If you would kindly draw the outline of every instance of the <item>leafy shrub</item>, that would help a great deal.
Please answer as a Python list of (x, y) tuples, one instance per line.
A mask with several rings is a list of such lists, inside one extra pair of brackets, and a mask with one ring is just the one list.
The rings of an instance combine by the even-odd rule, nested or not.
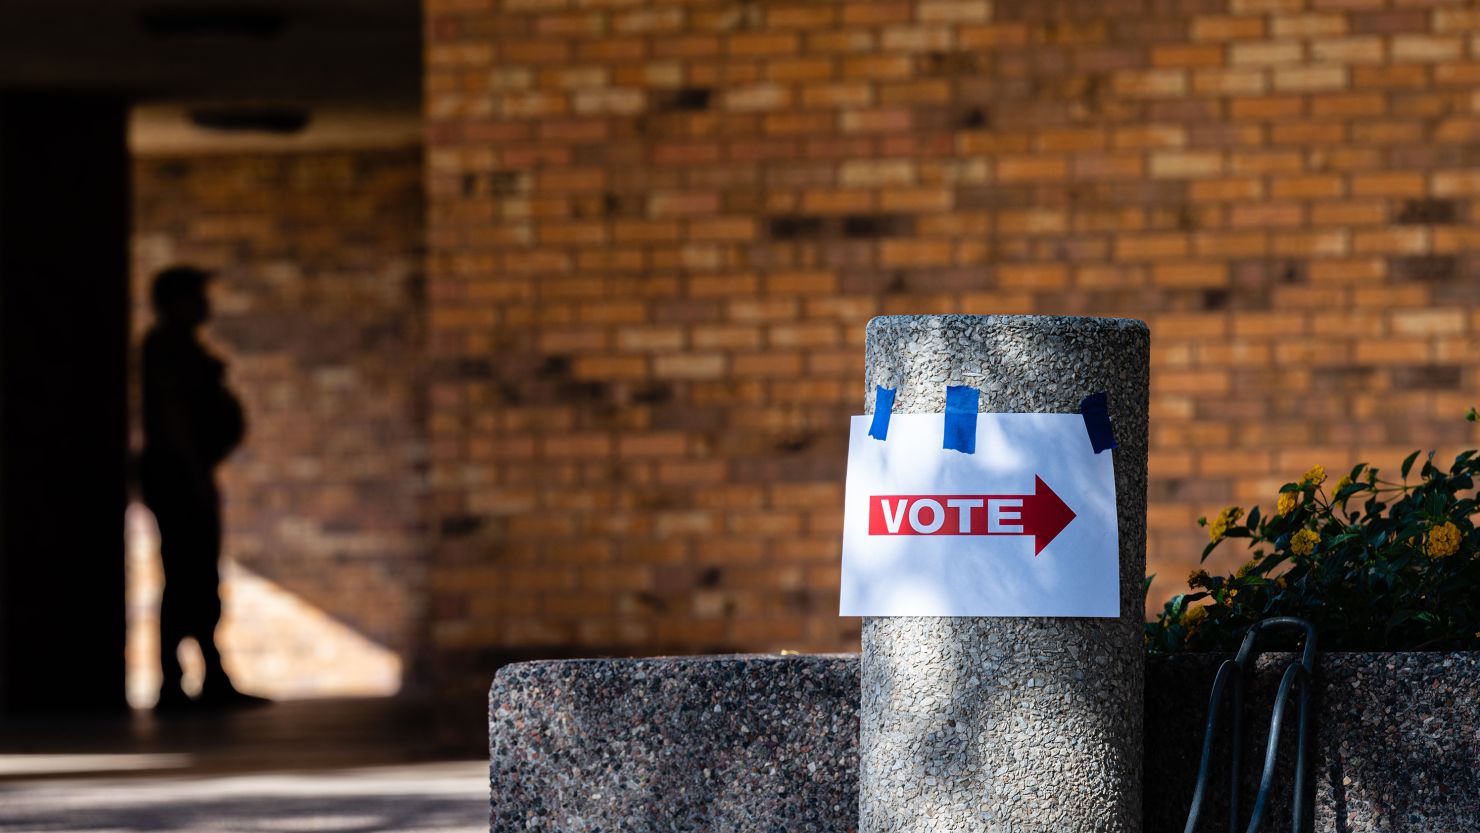
[[(1211, 540), (1202, 555), (1202, 561), (1225, 540), (1246, 539), (1253, 556), (1231, 576), (1213, 576), (1200, 569), (1188, 576), (1190, 592), (1173, 597), (1146, 630), (1148, 649), (1154, 652), (1233, 650), (1249, 624), (1273, 616), (1300, 616), (1318, 627), (1321, 648), (1335, 650), (1480, 650), (1480, 534), (1473, 521), (1478, 510), (1474, 479), (1480, 472), (1480, 451), (1459, 453), (1447, 471), (1434, 465), (1430, 451), (1410, 483), (1420, 451), (1407, 456), (1400, 469), (1401, 483), (1383, 479), (1378, 469), (1360, 463), (1331, 484), (1321, 465), (1281, 488), (1273, 514), (1231, 506), (1210, 520), (1200, 519)], [(1466, 418), (1477, 420), (1472, 408)]]

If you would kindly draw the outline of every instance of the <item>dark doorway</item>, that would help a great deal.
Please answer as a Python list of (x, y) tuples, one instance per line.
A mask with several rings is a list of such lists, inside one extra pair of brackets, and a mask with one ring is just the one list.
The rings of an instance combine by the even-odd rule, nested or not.
[(126, 386), (128, 314), (128, 173), (124, 103), (92, 94), (0, 93), (0, 703), (6, 711), (124, 708), (124, 594), (122, 518), (126, 495)]

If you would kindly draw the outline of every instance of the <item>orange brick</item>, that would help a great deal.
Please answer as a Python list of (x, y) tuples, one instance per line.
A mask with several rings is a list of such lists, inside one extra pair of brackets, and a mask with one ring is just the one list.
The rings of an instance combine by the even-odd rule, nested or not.
[(1184, 257), (1189, 252), (1189, 236), (1184, 234), (1156, 233), (1158, 234), (1128, 234), (1118, 236), (1115, 241), (1115, 257), (1119, 260), (1158, 260)]
[(1191, 27), (1192, 39), (1200, 41), (1216, 41), (1263, 38), (1266, 34), (1266, 19), (1261, 16), (1238, 17), (1234, 16), (1207, 16), (1194, 18)]
[(1345, 123), (1332, 121), (1286, 121), (1271, 125), (1269, 135), (1271, 145), (1300, 145), (1310, 147), (1314, 146), (1342, 144), (1347, 139)]
[(803, 210), (812, 213), (836, 213), (859, 212), (871, 210), (876, 203), (877, 196), (875, 192), (862, 189), (839, 189), (835, 190), (807, 190), (803, 196)]
[(1170, 124), (1155, 124), (1118, 127), (1113, 132), (1113, 145), (1119, 149), (1167, 149), (1184, 147), (1187, 142), (1187, 132), (1185, 126)]
[(1272, 66), (1297, 64), (1304, 58), (1304, 50), (1302, 44), (1294, 40), (1279, 41), (1241, 41), (1230, 44), (1229, 63), (1234, 66)]
[(949, 265), (953, 258), (953, 246), (949, 241), (927, 240), (906, 240), (894, 239), (884, 241), (881, 246), (880, 255), (880, 263), (887, 267), (912, 266), (930, 266)]
[(647, 359), (640, 357), (596, 356), (580, 356), (573, 360), (572, 373), (577, 378), (598, 380), (607, 379), (629, 379), (646, 377), (648, 370)]
[(915, 160), (901, 159), (879, 159), (875, 160), (852, 160), (844, 163), (839, 172), (839, 182), (846, 187), (860, 187), (864, 188), (891, 185), (909, 185), (917, 181), (917, 170)]
[(842, 63), (842, 74), (844, 78), (883, 80), (908, 78), (913, 76), (914, 62), (909, 55), (860, 55), (847, 57)]
[(1306, 331), (1307, 318), (1304, 314), (1288, 312), (1271, 312), (1267, 313), (1242, 313), (1234, 317), (1233, 331), (1236, 338), (1258, 338), (1281, 337), (1300, 335)]
[(1438, 35), (1398, 34), (1393, 37), (1391, 45), (1391, 53), (1393, 61), (1416, 62), (1435, 62), (1459, 59), (1464, 50), (1464, 42), (1459, 36)]
[(616, 345), (619, 350), (630, 352), (669, 352), (681, 349), (684, 343), (684, 334), (682, 329), (674, 326), (658, 327), (624, 328), (616, 332)]
[(1254, 178), (1236, 177), (1238, 178), (1216, 178), (1189, 182), (1189, 194), (1196, 202), (1215, 202), (1258, 199), (1265, 195), (1265, 186), (1262, 180)]
[(1210, 313), (1159, 314), (1152, 322), (1155, 332), (1162, 338), (1216, 339), (1226, 337), (1228, 328), (1228, 319), (1226, 315)]
[(1382, 37), (1370, 36), (1323, 38), (1314, 39), (1310, 43), (1311, 58), (1321, 63), (1338, 64), (1374, 64), (1383, 62), (1386, 58), (1386, 48)]
[(884, 28), (882, 32), (881, 45), (884, 51), (895, 52), (933, 52), (953, 49), (955, 45), (955, 30), (948, 26), (896, 26)]
[(741, 217), (728, 216), (692, 220), (687, 223), (687, 235), (689, 239), (699, 241), (711, 240), (720, 241), (740, 241), (751, 240), (756, 237), (756, 226), (755, 219), (751, 217)]
[(838, 7), (830, 4), (823, 5), (804, 3), (795, 5), (781, 6), (767, 9), (766, 14), (767, 24), (773, 28), (798, 28), (809, 29), (820, 28), (832, 25), (838, 18)]
[(1466, 317), (1464, 311), (1459, 309), (1422, 309), (1420, 310), (1396, 310), (1391, 315), (1392, 331), (1395, 335), (1402, 336), (1432, 337), (1450, 335), (1462, 335), (1466, 330)]
[(990, 19), (992, 7), (991, 0), (921, 0), (917, 14), (920, 21), (928, 23), (975, 23), (984, 22)]
[(1348, 29), (1348, 19), (1346, 15), (1335, 13), (1301, 13), (1274, 15), (1271, 19), (1271, 34), (1277, 38), (1306, 38), (1347, 34)]
[(801, 373), (803, 365), (802, 355), (798, 353), (767, 352), (756, 354), (740, 354), (735, 356), (733, 362), (733, 374), (739, 378), (753, 377), (795, 377)]
[(1301, 204), (1295, 203), (1270, 201), (1265, 203), (1235, 205), (1229, 216), (1229, 225), (1237, 228), (1299, 226), (1305, 222), (1305, 210)]
[(1276, 67), (1273, 72), (1273, 87), (1278, 92), (1318, 92), (1345, 89), (1350, 83), (1348, 70), (1340, 66), (1317, 66)]
[(1387, 222), (1389, 212), (1385, 200), (1348, 200), (1339, 202), (1324, 202), (1312, 204), (1311, 213), (1311, 222), (1316, 226), (1337, 225), (1373, 225)]
[(1004, 289), (1013, 290), (1025, 289), (1030, 290), (1057, 289), (1062, 288), (1068, 284), (1068, 271), (1065, 266), (1058, 264), (1004, 264), (997, 267), (996, 272), (999, 286)]
[(1164, 371), (1154, 376), (1152, 386), (1153, 396), (1178, 393), (1195, 394), (1225, 394), (1231, 389), (1231, 374), (1226, 370), (1200, 369), (1193, 371)]
[(1429, 251), (1431, 236), (1429, 229), (1422, 227), (1398, 227), (1391, 228), (1359, 230), (1353, 234), (1352, 248), (1354, 253), (1361, 254), (1373, 253), (1392, 254), (1421, 254)]
[(695, 353), (689, 354), (656, 356), (653, 360), (653, 375), (658, 378), (698, 379), (711, 378), (718, 378), (724, 375), (726, 368), (725, 357), (721, 354), (709, 354)]
[(1346, 185), (1341, 176), (1314, 174), (1305, 176), (1281, 177), (1272, 180), (1270, 184), (1270, 196), (1277, 199), (1288, 198), (1302, 199), (1337, 198), (1345, 195)]
[(1265, 96), (1261, 97), (1244, 97), (1233, 99), (1230, 103), (1230, 112), (1234, 117), (1242, 119), (1271, 120), (1298, 117), (1304, 114), (1304, 101), (1298, 96)]
[(1319, 260), (1312, 261), (1309, 267), (1308, 276), (1312, 282), (1347, 283), (1382, 280), (1386, 275), (1386, 260), (1379, 258), (1345, 258), (1343, 259)]
[(1351, 191), (1354, 196), (1412, 197), (1424, 195), (1426, 186), (1425, 176), (1418, 172), (1386, 172), (1369, 174), (1357, 174), (1351, 177)]
[(1156, 151), (1151, 153), (1150, 164), (1150, 173), (1155, 178), (1205, 178), (1217, 176), (1223, 172), (1224, 162), (1223, 155), (1215, 151)]
[(1273, 253), (1277, 255), (1307, 257), (1341, 257), (1346, 255), (1350, 248), (1350, 233), (1343, 229), (1300, 232), (1278, 232), (1273, 235), (1271, 249)]
[(1151, 70), (1124, 70), (1114, 73), (1112, 80), (1113, 90), (1118, 95), (1133, 98), (1158, 98), (1184, 95), (1188, 88), (1188, 73), (1182, 69), (1153, 69)]
[(1061, 156), (1040, 155), (1019, 157), (1000, 157), (997, 163), (997, 177), (1004, 182), (1064, 179), (1067, 174), (1066, 160)]
[(1215, 257), (1240, 258), (1261, 256), (1267, 253), (1270, 245), (1268, 235), (1263, 232), (1201, 232), (1194, 235), (1194, 249), (1196, 254), (1202, 257)]
[(1223, 46), (1218, 44), (1170, 44), (1153, 46), (1151, 52), (1152, 66), (1162, 68), (1191, 67), (1217, 67), (1224, 63), (1225, 55)]
[(727, 52), (731, 55), (739, 57), (765, 57), (791, 55), (799, 53), (801, 41), (797, 34), (789, 32), (747, 32), (734, 34), (727, 38)]
[(1080, 154), (1072, 158), (1072, 177), (1077, 180), (1114, 179), (1126, 180), (1142, 178), (1145, 172), (1145, 163), (1142, 155), (1134, 153), (1122, 153), (1118, 154)]
[(1311, 115), (1318, 118), (1333, 117), (1371, 117), (1380, 116), (1386, 112), (1387, 106), (1386, 96), (1367, 93), (1350, 93), (1348, 94), (1324, 95), (1314, 98), (1311, 102)]
[(625, 457), (668, 457), (684, 455), (687, 451), (689, 443), (687, 435), (675, 432), (648, 434), (629, 434), (618, 438), (617, 450), (619, 455)]
[(1262, 95), (1269, 90), (1269, 71), (1260, 68), (1248, 69), (1200, 69), (1192, 74), (1192, 88), (1194, 92), (1203, 95), (1230, 95), (1253, 96)]
[(953, 205), (954, 189), (942, 187), (920, 187), (918, 188), (892, 188), (882, 191), (879, 196), (880, 208), (885, 211), (899, 211), (917, 213), (935, 211), (948, 211)]
[(1412, 364), (1424, 363), (1431, 360), (1432, 352), (1430, 341), (1423, 339), (1409, 339), (1387, 338), (1379, 340), (1362, 339), (1355, 344), (1355, 357), (1356, 362), (1381, 365)]
[(874, 90), (872, 86), (863, 82), (852, 82), (809, 85), (802, 90), (801, 101), (804, 105), (811, 107), (868, 107), (875, 103)]
[(1154, 285), (1175, 288), (1208, 288), (1228, 285), (1228, 271), (1226, 263), (1218, 262), (1172, 262), (1155, 264), (1152, 268), (1152, 281)]
[(837, 278), (832, 272), (777, 272), (766, 277), (766, 289), (769, 294), (829, 294), (837, 291)]
[(761, 331), (753, 327), (707, 324), (693, 329), (690, 337), (695, 348), (701, 350), (740, 350), (757, 348), (761, 343)]

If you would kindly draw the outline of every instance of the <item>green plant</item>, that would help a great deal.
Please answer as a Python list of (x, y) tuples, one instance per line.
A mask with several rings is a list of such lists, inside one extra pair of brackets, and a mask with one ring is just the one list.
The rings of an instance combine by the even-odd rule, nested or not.
[[(1248, 624), (1273, 616), (1298, 616), (1314, 622), (1323, 650), (1433, 650), (1480, 649), (1480, 534), (1473, 520), (1478, 510), (1474, 479), (1480, 474), (1480, 452), (1471, 449), (1458, 455), (1447, 470), (1435, 466), (1430, 451), (1410, 483), (1420, 451), (1407, 456), (1400, 469), (1401, 482), (1385, 481), (1378, 470), (1361, 462), (1330, 486), (1323, 466), (1282, 487), (1273, 514), (1231, 506), (1212, 519), (1199, 519), (1211, 537), (1201, 560), (1226, 540), (1247, 538), (1252, 557), (1231, 576), (1213, 576), (1200, 569), (1188, 576), (1190, 592), (1173, 597), (1146, 630), (1147, 647), (1153, 652), (1234, 650)], [(1465, 418), (1476, 421), (1473, 408)]]

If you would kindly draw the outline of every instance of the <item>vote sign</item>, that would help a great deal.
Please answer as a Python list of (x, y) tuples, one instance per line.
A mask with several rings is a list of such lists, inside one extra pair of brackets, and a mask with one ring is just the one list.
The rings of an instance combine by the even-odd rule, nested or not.
[(868, 436), (870, 417), (852, 417), (845, 505), (840, 613), (849, 616), (1054, 616), (1115, 617), (1119, 615), (1119, 562), (1113, 452), (1094, 453), (1082, 417), (1076, 414), (977, 414), (975, 453), (943, 449), (944, 414), (892, 415), (885, 441)]

